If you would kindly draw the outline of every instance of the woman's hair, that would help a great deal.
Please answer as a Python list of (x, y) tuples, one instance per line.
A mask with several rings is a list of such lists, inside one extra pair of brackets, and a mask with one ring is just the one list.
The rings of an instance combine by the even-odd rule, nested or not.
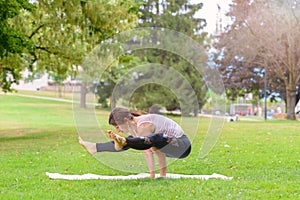
[(114, 126), (122, 124), (125, 122), (125, 119), (132, 120), (135, 115), (132, 114), (128, 109), (120, 107), (115, 107), (117, 108), (114, 108), (110, 114), (109, 119), (109, 124)]

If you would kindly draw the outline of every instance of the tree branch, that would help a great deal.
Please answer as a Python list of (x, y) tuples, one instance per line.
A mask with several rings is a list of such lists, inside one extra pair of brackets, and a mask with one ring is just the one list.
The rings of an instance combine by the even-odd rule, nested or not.
[(45, 47), (36, 46), (36, 47), (34, 48), (39, 49), (51, 54), (56, 54), (54, 53), (47, 49), (49, 48)]
[(34, 30), (29, 37), (30, 40), (36, 33), (38, 33), (39, 30), (45, 26), (45, 24), (43, 24), (41, 25)]

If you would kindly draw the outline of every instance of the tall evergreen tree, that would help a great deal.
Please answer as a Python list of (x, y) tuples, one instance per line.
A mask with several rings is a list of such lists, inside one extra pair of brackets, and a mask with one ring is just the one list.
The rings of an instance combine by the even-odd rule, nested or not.
[[(206, 24), (206, 20), (193, 17), (195, 13), (201, 9), (203, 5), (202, 3), (197, 4), (193, 4), (188, 0), (162, 0), (164, 1), (156, 0), (145, 0), (143, 5), (140, 10), (143, 14), (139, 21), (139, 27), (152, 27), (165, 28), (182, 33), (192, 38), (201, 45), (203, 45), (206, 34), (200, 32)], [(159, 49), (147, 49), (133, 52), (134, 55), (142, 58), (146, 58), (147, 62), (152, 63), (157, 63), (162, 65), (171, 67), (176, 70), (187, 79), (197, 95), (199, 106), (201, 108), (205, 101), (206, 90), (203, 83), (202, 76), (191, 63), (189, 63), (179, 55)], [(157, 85), (154, 83), (143, 86), (143, 87), (136, 91), (134, 98), (132, 98), (133, 104), (137, 105), (142, 104), (144, 108), (150, 106), (154, 103), (166, 106), (169, 109), (180, 108), (179, 101), (170, 89)], [(161, 93), (161, 95), (156, 95), (156, 98), (142, 98), (147, 102), (141, 103), (141, 98), (136, 98), (139, 96), (145, 97)], [(171, 41), (167, 36), (164, 40), (168, 43), (171, 47), (175, 41)], [(191, 57), (196, 56), (199, 54), (205, 54), (205, 52), (191, 52)], [(192, 110), (190, 111), (196, 114), (197, 111)], [(180, 88), (180, 83), (178, 86), (178, 91)], [(190, 97), (186, 96), (187, 100)]]

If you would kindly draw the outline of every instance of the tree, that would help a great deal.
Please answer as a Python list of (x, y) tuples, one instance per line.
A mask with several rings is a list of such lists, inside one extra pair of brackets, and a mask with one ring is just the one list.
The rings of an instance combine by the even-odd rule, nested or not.
[[(165, 0), (167, 1), (151, 0), (146, 0), (140, 10), (143, 14), (139, 22), (139, 27), (156, 27), (167, 28), (184, 34), (190, 37), (202, 45), (207, 34), (200, 32), (206, 24), (205, 19), (200, 19), (194, 18), (195, 12), (201, 9), (203, 5), (202, 3), (192, 4), (187, 0), (177, 1)], [(171, 52), (157, 49), (149, 49), (134, 52), (132, 54), (141, 58), (146, 58), (148, 63), (158, 63), (162, 65), (170, 66), (176, 70), (186, 78), (192, 86), (197, 96), (200, 109), (205, 101), (206, 90), (203, 83), (201, 74), (194, 68), (192, 64), (187, 62), (181, 57)], [(136, 91), (136, 95), (145, 97), (150, 94), (161, 93), (161, 95), (157, 95), (155, 99), (156, 103), (164, 105), (171, 109), (178, 108), (179, 104), (178, 99), (175, 98), (171, 91), (169, 91), (165, 88), (154, 84), (148, 84)], [(150, 98), (144, 98), (146, 102), (142, 104), (149, 107), (151, 104), (150, 100), (154, 98), (148, 97)], [(176, 41), (172, 41), (167, 37), (162, 39), (171, 46)], [(197, 56), (200, 54), (205, 54), (205, 52), (190, 52), (190, 57)], [(137, 106), (141, 99), (139, 98), (133, 98), (132, 100)], [(197, 114), (197, 110), (190, 110), (196, 114)], [(144, 109), (147, 107), (139, 107)], [(181, 87), (178, 84), (178, 89)]]
[(34, 7), (34, 6), (27, 1), (25, 0), (8, 0), (6, 1), (1, 1), (0, 4), (0, 20), (1, 18), (0, 25), (0, 58), (6, 56), (10, 53), (16, 53), (21, 54), (24, 48), (31, 48), (31, 44), (23, 33), (19, 30), (14, 28), (10, 26), (9, 21), (12, 18), (19, 15), (21, 9), (23, 9), (29, 11), (33, 11)]
[[(114, 1), (80, 1), (74, 0), (66, 1), (62, 0), (52, 1), (44, 0), (35, 2), (37, 9), (31, 13), (22, 11), (20, 16), (13, 19), (11, 26), (19, 29), (27, 39), (33, 42), (34, 48), (29, 51), (21, 52), (26, 54), (26, 58), (30, 71), (47, 71), (62, 77), (74, 73), (74, 69), (81, 64), (82, 60), (97, 44), (119, 32), (131, 28), (137, 21), (138, 4), (133, 0), (126, 1), (122, 0)], [(21, 64), (15, 62), (15, 66)], [(32, 64), (36, 63), (35, 68)]]
[(21, 65), (14, 65), (14, 60), (23, 61), (22, 54), (25, 49), (30, 50), (33, 48), (33, 44), (30, 39), (27, 38), (22, 31), (17, 28), (11, 26), (10, 21), (13, 18), (19, 15), (22, 9), (31, 12), (34, 10), (34, 5), (30, 4), (28, 0), (8, 0), (0, 2), (0, 73), (1, 77), (0, 84), (4, 91), (10, 91), (11, 84), (16, 81), (20, 77), (19, 72), (25, 67)]
[[(226, 94), (229, 99), (233, 101), (238, 97), (244, 97), (248, 93), (252, 93), (258, 99), (253, 99), (259, 103), (259, 99), (264, 98), (265, 94), (271, 98), (271, 101), (276, 101), (276, 97), (278, 97), (278, 95), (285, 100), (286, 96), (284, 84), (280, 80), (274, 72), (268, 68), (262, 67), (254, 63), (247, 63), (247, 61), (237, 57), (231, 58), (228, 56), (224, 56), (221, 60), (217, 52), (216, 56), (219, 58), (215, 58), (219, 70), (223, 78), (223, 82), (226, 87)], [(264, 91), (264, 84), (265, 80), (268, 87), (266, 91)], [(266, 79), (264, 78), (265, 74), (269, 77)]]
[[(228, 14), (234, 21), (227, 31), (220, 35), (216, 46), (219, 51), (219, 55), (217, 60), (222, 65), (221, 69), (225, 78), (236, 84), (243, 83), (245, 88), (253, 90), (258, 88), (264, 75), (267, 74), (268, 83), (268, 88), (271, 92), (277, 92), (281, 94), (283, 99), (285, 99), (287, 108), (287, 118), (293, 120), (295, 119), (296, 86), (300, 84), (300, 38), (300, 14), (299, 10), (300, 2), (297, 0), (273, 0), (269, 1), (265, 0), (258, 0), (250, 1), (234, 0), (231, 10)], [(238, 72), (247, 72), (242, 74), (243, 78), (238, 76)], [(284, 86), (284, 91), (281, 90), (280, 84)], [(244, 82), (242, 80), (249, 80)]]
[[(112, 105), (122, 95), (132, 92), (122, 87), (122, 91), (118, 91), (119, 97), (112, 97), (112, 90), (118, 83), (128, 87), (132, 84), (130, 80), (134, 78), (130, 75), (129, 82), (122, 82), (122, 77), (133, 68), (146, 63), (160, 64), (166, 66), (171, 66), (184, 76), (194, 88), (194, 90), (197, 94), (199, 106), (203, 105), (205, 100), (206, 89), (203, 85), (201, 78), (201, 74), (194, 68), (192, 64), (186, 61), (178, 55), (162, 50), (145, 48), (148, 50), (143, 50), (131, 51), (126, 57), (132, 60), (128, 62), (119, 61), (119, 66), (109, 67), (107, 71), (102, 74), (101, 80), (107, 80), (99, 82), (96, 91), (103, 96), (103, 93), (106, 98), (100, 98), (102, 103), (109, 96), (112, 101)], [(168, 28), (185, 34), (198, 41), (201, 46), (206, 35), (198, 32), (206, 25), (205, 20), (201, 19), (195, 19), (194, 15), (197, 10), (201, 9), (202, 4), (193, 5), (186, 1), (160, 1), (146, 0), (140, 10), (142, 15), (139, 21), (139, 27), (144, 28), (145, 32), (156, 34), (155, 31), (151, 31), (148, 27), (157, 27)], [(166, 106), (170, 109), (179, 108), (179, 101), (170, 90), (155, 83), (148, 83), (137, 89), (136, 89), (130, 100), (132, 105), (138, 109), (148, 110), (152, 104), (158, 104)], [(182, 44), (186, 41), (174, 41), (175, 37), (171, 38), (167, 36), (155, 35), (148, 37), (147, 33), (143, 36), (148, 39), (146, 43), (150, 41), (163, 43), (168, 46), (174, 46), (177, 42)], [(142, 74), (142, 77), (137, 76), (133, 81), (138, 82), (143, 78), (153, 76), (153, 65), (139, 73), (136, 70), (129, 73)], [(188, 57), (196, 57), (202, 65), (205, 52), (200, 52), (191, 51), (191, 45), (183, 51), (190, 54)], [(101, 58), (93, 63), (110, 63), (102, 60), (107, 57), (105, 52), (98, 52), (97, 55), (102, 54)], [(176, 90), (183, 89), (184, 84), (180, 83)], [(143, 46), (143, 42), (136, 41), (137, 46)], [(182, 50), (182, 46), (172, 48), (179, 51)], [(122, 45), (120, 41), (122, 36), (121, 34), (118, 39), (114, 39)], [(189, 93), (185, 99), (191, 100), (188, 95), (193, 95)], [(135, 43), (135, 39), (126, 42)], [(190, 102), (186, 105), (193, 105), (195, 102)], [(197, 110), (191, 110), (197, 114)], [(158, 36), (161, 41), (157, 41)], [(94, 58), (98, 55), (90, 56)], [(108, 49), (103, 46), (102, 49)], [(128, 54), (128, 51), (123, 53)], [(89, 59), (89, 62), (94, 59)], [(144, 34), (137, 31), (140, 34)]]
[[(132, 68), (138, 65), (143, 63), (143, 61), (138, 58), (131, 55), (120, 55), (122, 56), (117, 56), (118, 62), (112, 64), (109, 68), (102, 72), (100, 77), (97, 78), (101, 79), (93, 84), (92, 90), (98, 95), (99, 99), (98, 98), (98, 103), (100, 103), (103, 108), (107, 108), (109, 105), (113, 107), (116, 107), (115, 103), (117, 103), (110, 97), (112, 97), (112, 93), (116, 85), (130, 70)], [(108, 99), (112, 100), (109, 104)], [(124, 91), (120, 92), (124, 94)]]

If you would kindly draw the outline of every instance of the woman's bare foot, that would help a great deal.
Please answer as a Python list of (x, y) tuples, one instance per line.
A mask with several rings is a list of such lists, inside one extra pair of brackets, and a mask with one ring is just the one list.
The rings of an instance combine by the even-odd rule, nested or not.
[(81, 139), (83, 138), (79, 137), (78, 136), (79, 142), (91, 155), (94, 155), (97, 151), (96, 147), (96, 143), (88, 142), (87, 142)]
[(126, 144), (126, 140), (125, 138), (118, 135), (114, 133), (112, 132), (114, 131), (108, 130), (107, 132), (109, 137), (114, 140), (114, 144), (115, 148), (117, 151), (122, 149)]

